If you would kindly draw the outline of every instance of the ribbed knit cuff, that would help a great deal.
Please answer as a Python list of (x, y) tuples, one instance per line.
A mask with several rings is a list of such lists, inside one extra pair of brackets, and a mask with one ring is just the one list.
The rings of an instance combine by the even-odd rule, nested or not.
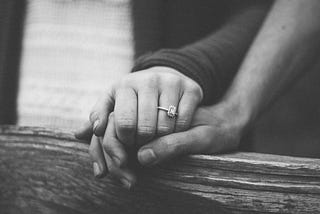
[(143, 55), (138, 58), (135, 62), (132, 72), (143, 70), (151, 67), (158, 66), (164, 66), (172, 68), (178, 71), (187, 76), (195, 81), (199, 84), (203, 91), (204, 97), (201, 104), (211, 104), (217, 101), (219, 89), (217, 78), (213, 77), (212, 72), (208, 72), (204, 65), (202, 65), (191, 57), (181, 51), (173, 49), (163, 49), (156, 52)]

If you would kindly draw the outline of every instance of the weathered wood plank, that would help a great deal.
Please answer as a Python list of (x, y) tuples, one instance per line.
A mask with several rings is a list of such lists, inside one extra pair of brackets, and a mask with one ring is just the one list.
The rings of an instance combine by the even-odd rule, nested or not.
[(139, 182), (137, 187), (130, 191), (124, 190), (114, 181), (108, 178), (97, 181), (92, 175), (91, 163), (87, 152), (88, 146), (83, 142), (76, 141), (72, 134), (40, 128), (3, 126), (0, 129), (0, 213), (225, 213), (320, 213), (320, 159), (301, 158), (252, 153), (240, 153), (212, 156), (201, 155), (186, 157), (155, 168), (139, 170)]

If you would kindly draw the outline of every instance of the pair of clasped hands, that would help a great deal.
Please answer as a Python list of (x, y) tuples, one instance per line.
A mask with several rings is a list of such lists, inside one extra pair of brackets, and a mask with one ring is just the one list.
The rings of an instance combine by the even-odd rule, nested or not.
[[(80, 129), (76, 133), (76, 137), (80, 139), (91, 139), (89, 151), (93, 164), (93, 170), (95, 177), (100, 178), (109, 175), (121, 182), (124, 187), (129, 189), (134, 186), (137, 180), (135, 172), (130, 166), (130, 160), (128, 151), (135, 147), (135, 156), (141, 166), (150, 166), (165, 162), (182, 155), (193, 154), (209, 154), (223, 152), (237, 148), (242, 133), (242, 125), (237, 120), (236, 112), (231, 108), (223, 100), (212, 106), (199, 106), (203, 98), (203, 91), (197, 82), (171, 68), (159, 66), (129, 74), (109, 87), (103, 97), (98, 100), (90, 115), (90, 120)], [(176, 107), (177, 115), (172, 118), (165, 110), (171, 106)], [(166, 108), (161, 110), (157, 107)]]

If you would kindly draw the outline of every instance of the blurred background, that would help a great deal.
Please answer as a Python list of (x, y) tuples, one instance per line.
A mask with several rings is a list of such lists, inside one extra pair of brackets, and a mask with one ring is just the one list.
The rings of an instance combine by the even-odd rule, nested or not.
[(132, 25), (129, 0), (111, 0), (105, 1), (89, 0), (66, 1), (40, 0), (27, 0), (23, 38), (18, 99), (18, 125), (47, 126), (67, 130), (73, 130), (86, 120), (92, 107), (110, 83), (131, 70), (133, 59)]
[(266, 153), (283, 154), (298, 156), (320, 157), (320, 75), (320, 60), (314, 67), (298, 80), (298, 82), (277, 100), (270, 109), (266, 111), (256, 124), (253, 131), (253, 150)]

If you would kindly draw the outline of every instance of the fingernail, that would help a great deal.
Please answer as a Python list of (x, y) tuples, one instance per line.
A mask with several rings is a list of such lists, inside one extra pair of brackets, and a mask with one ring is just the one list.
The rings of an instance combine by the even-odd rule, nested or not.
[(94, 176), (96, 177), (100, 177), (102, 174), (102, 172), (98, 164), (99, 163), (94, 162), (93, 164), (93, 168)]
[(156, 160), (157, 159), (155, 154), (153, 150), (151, 149), (144, 149), (138, 153), (138, 158), (141, 164), (148, 165), (153, 164)]
[(96, 130), (99, 124), (99, 120), (98, 119), (94, 122), (93, 127), (93, 131), (96, 132)]
[(126, 179), (123, 178), (119, 180), (121, 181), (123, 187), (129, 190), (130, 190), (131, 186), (132, 186), (131, 182), (130, 182)]

